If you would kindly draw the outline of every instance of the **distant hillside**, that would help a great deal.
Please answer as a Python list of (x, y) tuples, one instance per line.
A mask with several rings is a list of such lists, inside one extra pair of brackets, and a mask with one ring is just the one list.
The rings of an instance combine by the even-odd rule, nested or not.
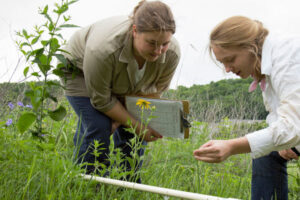
[(233, 119), (265, 119), (267, 113), (264, 107), (261, 91), (259, 87), (252, 93), (248, 93), (248, 87), (252, 81), (249, 77), (249, 79), (233, 79), (223, 80), (216, 82), (212, 82), (206, 85), (194, 85), (189, 88), (183, 86), (179, 86), (176, 90), (170, 90), (164, 94), (164, 97), (171, 99), (182, 99), (189, 100), (190, 104), (191, 113), (191, 117), (197, 120), (202, 121), (217, 121), (225, 117)]
[[(30, 86), (29, 86), (28, 82), (25, 82), (21, 83), (0, 83), (0, 105), (4, 105), (11, 101), (12, 102), (22, 101), (25, 104), (30, 103), (30, 101), (25, 95), (26, 90), (28, 90)], [(56, 97), (62, 97), (63, 93), (63, 89), (62, 88), (54, 87), (56, 88), (52, 88), (50, 92)], [(56, 80), (52, 81), (58, 83), (58, 81)], [(37, 84), (40, 84), (38, 81)]]
[[(163, 97), (173, 99), (189, 100), (190, 103), (191, 117), (196, 120), (203, 121), (217, 121), (226, 117), (233, 119), (265, 119), (267, 113), (265, 110), (260, 89), (258, 89), (251, 93), (248, 92), (248, 88), (252, 80), (250, 79), (242, 80), (244, 79), (230, 79), (226, 80), (223, 80), (205, 85), (194, 85), (189, 88), (180, 85), (176, 90), (171, 89), (163, 94)], [(0, 104), (2, 105), (6, 104), (10, 101), (16, 102), (17, 101), (22, 101), (25, 103), (29, 103), (29, 99), (26, 98), (24, 94), (29, 85), (24, 83), (0, 83)], [(55, 88), (50, 92), (58, 98), (63, 96), (63, 88)]]

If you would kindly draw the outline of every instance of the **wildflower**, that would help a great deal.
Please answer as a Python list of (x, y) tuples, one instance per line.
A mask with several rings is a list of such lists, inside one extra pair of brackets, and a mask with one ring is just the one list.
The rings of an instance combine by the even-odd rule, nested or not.
[(151, 103), (143, 99), (138, 99), (136, 105), (140, 107), (142, 109), (146, 108), (147, 110), (151, 107), (149, 106)]
[(28, 104), (24, 107), (31, 108), (32, 109), (33, 108), (31, 104)]
[(11, 102), (9, 102), (8, 105), (11, 110), (14, 108), (14, 104)]
[(7, 126), (10, 126), (12, 123), (12, 119), (8, 119), (6, 123)]
[(23, 107), (24, 107), (24, 104), (20, 101), (16, 103), (18, 104), (16, 105)]

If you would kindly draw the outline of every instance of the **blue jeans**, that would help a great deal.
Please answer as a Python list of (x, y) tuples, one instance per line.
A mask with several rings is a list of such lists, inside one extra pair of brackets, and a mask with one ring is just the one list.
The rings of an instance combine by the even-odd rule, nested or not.
[(252, 180), (251, 199), (254, 200), (288, 200), (288, 188), (287, 165), (287, 161), (280, 156), (278, 152), (271, 152), (269, 155), (259, 158), (253, 160), (252, 167)]
[[(86, 173), (92, 173), (97, 170), (93, 164), (97, 161), (107, 166), (107, 168), (111, 164), (108, 159), (110, 141), (111, 129), (112, 120), (107, 116), (103, 113), (97, 110), (92, 106), (90, 102), (90, 98), (86, 97), (71, 96), (67, 96), (67, 98), (77, 115), (79, 119), (78, 120), (77, 129), (74, 137), (75, 151), (74, 149), (75, 160), (77, 164), (86, 163), (90, 163), (82, 166), (86, 169)], [(126, 171), (130, 171), (131, 167), (126, 157), (131, 157), (132, 148), (136, 148), (130, 143), (130, 139), (134, 138), (134, 134), (131, 133), (124, 130), (124, 126), (120, 126), (113, 134), (114, 146), (116, 148), (120, 148), (122, 153), (124, 154), (124, 159), (125, 161), (120, 164), (125, 167)], [(101, 145), (98, 150), (99, 156), (95, 156), (93, 146), (96, 139)], [(138, 155), (141, 156), (144, 154), (144, 148), (142, 147), (137, 150)], [(141, 160), (137, 165), (135, 170), (137, 171), (143, 165)], [(145, 141), (141, 141), (142, 145), (143, 146), (147, 144)]]

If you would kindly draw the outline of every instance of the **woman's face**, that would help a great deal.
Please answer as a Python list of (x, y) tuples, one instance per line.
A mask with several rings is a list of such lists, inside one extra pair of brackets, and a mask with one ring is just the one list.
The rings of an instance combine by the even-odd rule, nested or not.
[(167, 51), (172, 36), (172, 32), (137, 32), (135, 28), (133, 30), (133, 39), (134, 55), (138, 57), (138, 59), (143, 59), (147, 61), (152, 62), (156, 61), (159, 57), (159, 56)]
[(254, 71), (255, 58), (247, 49), (243, 48), (231, 48), (227, 49), (214, 45), (212, 45), (212, 49), (215, 56), (217, 60), (223, 64), (227, 73), (231, 72), (244, 79), (249, 77), (251, 74), (253, 77)]

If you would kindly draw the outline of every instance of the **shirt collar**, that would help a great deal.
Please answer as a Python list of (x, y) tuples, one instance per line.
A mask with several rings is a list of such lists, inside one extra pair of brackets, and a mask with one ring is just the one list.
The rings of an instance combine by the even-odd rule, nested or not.
[[(132, 36), (132, 34), (128, 33), (125, 40), (124, 41), (124, 46), (120, 54), (119, 59), (120, 62), (129, 63), (134, 59), (132, 45), (133, 41)], [(166, 53), (163, 53), (155, 62), (161, 63), (165, 63), (166, 55)]]
[(268, 35), (265, 39), (264, 44), (263, 42), (262, 53), (261, 69), (261, 73), (265, 75), (270, 75), (272, 67), (272, 51), (273, 45), (272, 39), (273, 41), (274, 37), (270, 35)]
[(132, 35), (128, 32), (124, 41), (124, 45), (119, 57), (119, 61), (121, 62), (128, 63), (133, 60), (132, 45)]

